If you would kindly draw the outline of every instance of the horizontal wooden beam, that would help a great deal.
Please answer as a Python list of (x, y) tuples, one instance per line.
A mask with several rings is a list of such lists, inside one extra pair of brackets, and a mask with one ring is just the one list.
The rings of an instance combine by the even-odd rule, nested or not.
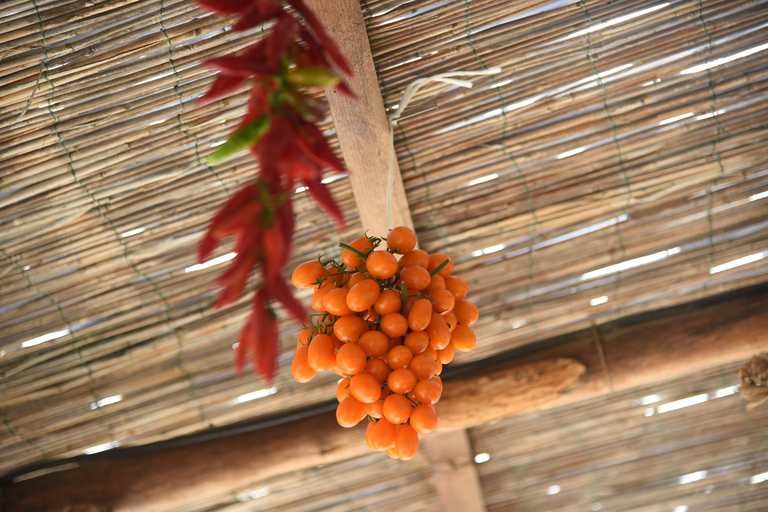
[[(483, 366), (472, 372), (445, 380), (443, 400), (437, 406), (441, 429), (465, 427), (527, 411), (566, 404), (610, 393), (609, 380), (616, 391), (668, 380), (718, 366), (745, 361), (768, 346), (768, 290), (764, 289), (740, 297), (683, 307), (600, 326), (597, 337), (589, 330), (545, 342), (547, 347), (516, 359)], [(116, 451), (98, 458), (77, 461), (78, 466), (21, 481), (4, 483), (5, 511), (59, 511), (68, 506), (112, 507), (115, 511), (190, 509), (204, 497), (219, 494), (226, 490), (245, 488), (269, 477), (301, 469), (344, 460), (368, 453), (363, 428), (343, 429), (337, 425), (333, 414), (323, 414), (251, 432), (174, 448), (135, 454)]]

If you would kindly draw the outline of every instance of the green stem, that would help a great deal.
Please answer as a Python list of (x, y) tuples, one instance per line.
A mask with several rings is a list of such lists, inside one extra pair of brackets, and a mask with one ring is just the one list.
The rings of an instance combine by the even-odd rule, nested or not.
[(366, 260), (367, 260), (368, 255), (363, 253), (351, 246), (347, 244), (343, 243), (338, 243), (339, 247), (343, 249), (348, 250), (365, 261)]
[(433, 277), (439, 273), (442, 269), (446, 267), (450, 260), (449, 258), (446, 258), (442, 263), (431, 272), (430, 271), (430, 276)]

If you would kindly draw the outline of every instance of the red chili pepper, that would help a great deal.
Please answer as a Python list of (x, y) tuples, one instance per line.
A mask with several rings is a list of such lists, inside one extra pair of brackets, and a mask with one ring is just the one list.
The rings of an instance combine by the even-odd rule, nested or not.
[(268, 21), (278, 16), (283, 13), (283, 7), (279, 0), (257, 0), (251, 4), (242, 12), (242, 16), (234, 26), (232, 27), (234, 31), (240, 31), (250, 29)]
[(252, 0), (196, 0), (196, 2), (201, 8), (221, 14), (226, 15), (238, 14), (246, 10), (251, 4)]
[[(325, 55), (322, 44), (315, 36), (312, 32), (301, 26), (299, 32), (299, 37), (303, 39), (306, 45), (301, 46), (298, 45), (292, 50), (295, 56), (296, 65), (300, 67), (307, 67), (311, 66), (332, 69), (332, 67)], [(352, 92), (347, 83), (342, 79), (340, 82), (331, 88), (337, 90), (341, 93), (356, 100), (356, 95)], [(352, 76), (350, 72), (349, 76)]]
[(205, 66), (220, 70), (222, 76), (226, 76), (237, 77), (245, 79), (253, 77), (260, 79), (280, 72), (280, 63), (275, 59), (267, 59), (263, 56), (251, 56), (243, 54), (238, 56), (233, 55), (214, 58), (201, 63)]
[(303, 304), (294, 297), (287, 283), (282, 276), (277, 276), (269, 279), (265, 279), (264, 286), (271, 297), (274, 297), (294, 318), (300, 324), (308, 324), (308, 316)]
[(278, 327), (276, 317), (270, 308), (266, 305), (259, 309), (259, 320), (260, 324), (256, 341), (254, 353), (254, 367), (259, 374), (264, 377), (268, 384), (272, 383), (277, 365), (277, 360), (279, 349)]
[(289, 153), (279, 162), (278, 167), (281, 171), (293, 181), (300, 181), (304, 182), (311, 181), (316, 181), (322, 177), (322, 168), (305, 157), (296, 149), (296, 153)]
[(304, 18), (311, 29), (317, 37), (325, 51), (338, 67), (344, 71), (349, 77), (353, 76), (353, 72), (346, 59), (335, 41), (328, 33), (322, 23), (312, 10), (307, 6), (304, 0), (288, 0), (288, 3), (298, 11)]
[(243, 117), (235, 130), (235, 132), (253, 122), (257, 119), (261, 117), (270, 115), (270, 111), (268, 91), (261, 87), (252, 87), (250, 91), (248, 106), (248, 110)]
[(285, 268), (287, 262), (286, 253), (285, 239), (281, 231), (282, 226), (277, 221), (273, 226), (265, 231), (263, 237), (263, 270), (264, 278), (275, 276), (279, 276)]
[(246, 81), (247, 77), (235, 76), (229, 76), (219, 73), (208, 91), (197, 102), (198, 105), (206, 104), (235, 90)]
[(237, 254), (232, 262), (226, 272), (219, 277), (216, 282), (224, 288), (216, 304), (216, 308), (221, 308), (238, 300), (245, 286), (246, 282), (254, 267), (261, 259), (262, 236), (260, 230), (252, 229), (242, 232), (241, 240), (236, 246), (235, 250)]
[(343, 215), (339, 207), (334, 200), (327, 187), (322, 183), (320, 179), (313, 181), (304, 181), (303, 183), (307, 188), (309, 193), (320, 206), (326, 210), (326, 213), (332, 217), (343, 230), (345, 227), (345, 223)]
[[(251, 153), (259, 159), (260, 170), (265, 181), (270, 183), (279, 184), (282, 178), (279, 171), (278, 164), (285, 153), (287, 153), (292, 145), (291, 137), (286, 135), (292, 131), (290, 122), (282, 116), (278, 114), (273, 114), (270, 120), (270, 128), (261, 138), (256, 145), (251, 148)], [(289, 184), (284, 188), (291, 188)]]
[(283, 56), (292, 42), (299, 32), (300, 24), (291, 16), (286, 14), (279, 17), (275, 25), (271, 34), (263, 40), (266, 46), (265, 51), (268, 58), (272, 60), (279, 66)]
[(238, 339), (235, 357), (235, 367), (237, 376), (242, 378), (242, 372), (245, 365), (245, 359), (248, 352), (255, 349), (258, 330), (255, 316), (252, 312), (249, 316), (241, 331), (240, 337)]
[(304, 154), (316, 164), (323, 168), (329, 168), (341, 172), (345, 172), (344, 166), (332, 150), (324, 134), (313, 123), (302, 122), (297, 130), (298, 136), (296, 140), (298, 146)]
[(257, 186), (253, 184), (249, 184), (234, 194), (213, 218), (201, 242), (198, 253), (198, 262), (202, 263), (208, 259), (223, 237), (233, 233), (235, 228), (232, 224), (232, 219), (235, 218), (246, 204), (255, 200), (259, 200), (259, 190)]
[(348, 84), (343, 80), (331, 88), (336, 90), (340, 93), (352, 99), (357, 99), (357, 95), (350, 89)]
[(332, 65), (324, 53), (322, 45), (315, 35), (304, 26), (302, 25), (299, 30), (299, 36), (306, 43), (303, 45), (297, 45), (296, 51), (297, 55), (297, 65), (306, 66), (316, 66), (331, 69)]
[(278, 208), (277, 211), (277, 217), (281, 225), (282, 233), (285, 238), (286, 254), (290, 254), (293, 243), (293, 236), (295, 228), (295, 217), (292, 205), (292, 201), (288, 194), (293, 194), (292, 188), (287, 191), (286, 198)]

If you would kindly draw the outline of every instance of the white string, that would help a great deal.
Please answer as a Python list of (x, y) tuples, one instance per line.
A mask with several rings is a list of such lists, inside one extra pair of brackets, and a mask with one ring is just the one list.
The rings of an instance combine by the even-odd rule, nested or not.
[(392, 211), (394, 176), (395, 150), (394, 147), (394, 126), (413, 98), (420, 88), (432, 82), (440, 82), (467, 88), (472, 88), (473, 83), (469, 81), (453, 78), (459, 76), (479, 76), (500, 73), (501, 67), (496, 67), (485, 70), (477, 71), (459, 71), (444, 73), (428, 77), (415, 80), (407, 86), (399, 103), (397, 110), (388, 116), (390, 136), (390, 150), (387, 180), (386, 203), (387, 231), (391, 230), (393, 226)]

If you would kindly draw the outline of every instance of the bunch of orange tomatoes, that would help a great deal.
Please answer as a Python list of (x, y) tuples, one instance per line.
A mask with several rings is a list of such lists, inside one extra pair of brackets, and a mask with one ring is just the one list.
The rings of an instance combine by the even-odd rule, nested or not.
[(475, 347), (476, 337), (470, 326), (477, 321), (479, 313), (475, 305), (464, 299), (468, 291), (467, 283), (460, 277), (452, 276), (453, 262), (448, 255), (416, 249), (416, 234), (408, 227), (395, 227), (386, 238), (387, 249), (381, 248), (384, 238), (362, 236), (349, 244), (342, 244), (341, 262), (334, 260), (315, 260), (298, 265), (292, 276), (292, 283), (299, 288), (314, 288), (311, 306), (314, 311), (311, 324), (301, 331), (292, 365), (292, 374), (298, 382), (307, 382), (318, 372), (330, 369), (342, 377), (337, 388), (337, 420), (342, 427), (352, 427), (368, 417), (366, 441), (373, 450), (386, 452), (393, 458), (410, 459), (417, 453), (419, 442), (418, 434), (428, 434), (437, 427), (436, 405), (444, 388), (440, 376), (443, 366), (452, 361), (456, 351), (468, 351)]

